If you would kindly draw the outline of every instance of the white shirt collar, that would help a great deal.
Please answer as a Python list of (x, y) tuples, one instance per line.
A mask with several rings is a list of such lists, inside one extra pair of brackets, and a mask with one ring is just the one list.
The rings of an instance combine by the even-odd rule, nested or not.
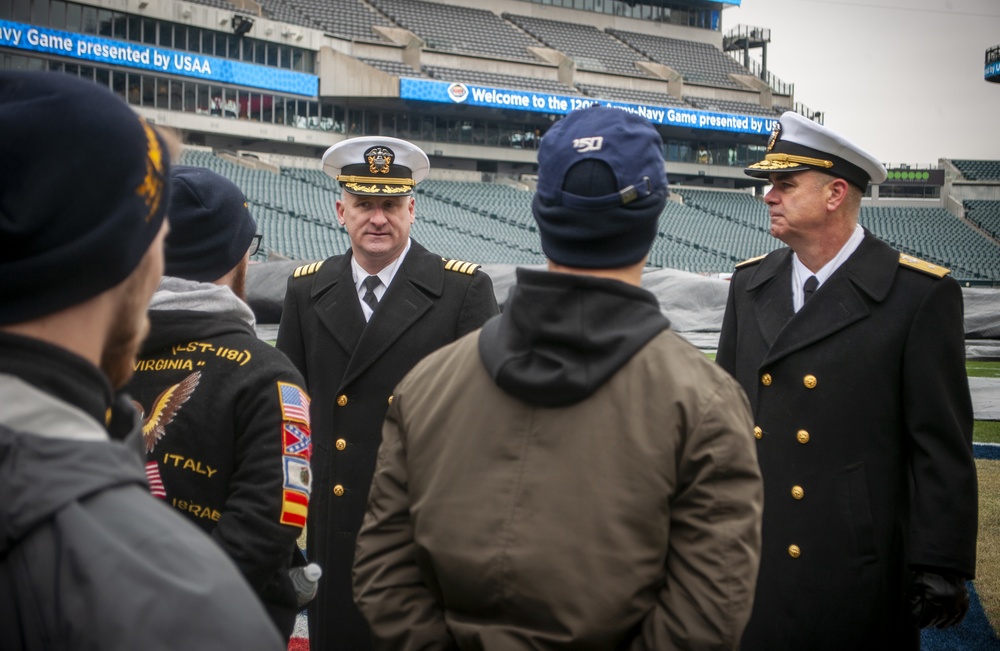
[[(374, 291), (376, 298), (381, 301), (389, 285), (392, 281), (411, 247), (412, 241), (409, 237), (404, 249), (398, 257), (375, 275), (379, 277), (381, 284)], [(359, 302), (366, 321), (370, 319), (373, 312), (369, 306), (361, 300), (365, 293), (364, 281), (370, 274), (361, 267), (352, 254), (351, 263), (353, 280), (355, 284)]]
[(857, 249), (864, 238), (864, 230), (860, 225), (856, 225), (853, 233), (837, 254), (825, 265), (821, 269), (814, 273), (807, 268), (799, 259), (798, 255), (793, 253), (792, 290), (793, 308), (796, 313), (800, 310), (804, 302), (803, 287), (804, 282), (811, 276), (815, 275), (819, 283), (817, 289), (823, 285), (826, 281)]

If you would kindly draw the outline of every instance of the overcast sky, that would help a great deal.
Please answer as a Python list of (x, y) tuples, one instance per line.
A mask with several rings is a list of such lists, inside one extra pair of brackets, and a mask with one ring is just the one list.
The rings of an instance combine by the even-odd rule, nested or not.
[(936, 164), (939, 158), (1000, 159), (1000, 84), (984, 81), (984, 54), (988, 48), (1000, 44), (1000, 0), (742, 0), (742, 6), (723, 11), (723, 33), (740, 24), (771, 28), (771, 42), (768, 47), (768, 69), (781, 80), (795, 85), (795, 100), (825, 115), (825, 123), (889, 164)]

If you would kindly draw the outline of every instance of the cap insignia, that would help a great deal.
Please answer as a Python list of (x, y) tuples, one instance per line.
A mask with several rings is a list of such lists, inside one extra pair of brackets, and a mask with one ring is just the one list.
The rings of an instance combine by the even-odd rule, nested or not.
[(163, 155), (159, 141), (154, 131), (144, 119), (140, 117), (140, 122), (145, 132), (147, 139), (146, 173), (141, 184), (136, 188), (136, 192), (143, 200), (148, 209), (145, 220), (148, 224), (153, 216), (157, 212), (161, 202), (164, 185), (164, 170)]
[(778, 140), (780, 135), (781, 129), (781, 125), (779, 121), (775, 121), (772, 132), (768, 141), (766, 151), (769, 152), (771, 151)]
[(375, 146), (367, 150), (364, 154), (364, 156), (369, 165), (369, 169), (371, 173), (376, 174), (380, 173), (385, 174), (389, 173), (391, 164), (395, 157), (394, 153), (391, 149), (381, 146)]

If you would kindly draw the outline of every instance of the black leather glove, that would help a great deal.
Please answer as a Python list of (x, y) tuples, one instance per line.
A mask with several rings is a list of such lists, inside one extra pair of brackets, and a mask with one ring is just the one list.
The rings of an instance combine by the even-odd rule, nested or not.
[(964, 579), (948, 573), (925, 570), (913, 570), (910, 597), (910, 604), (915, 623), (920, 628), (930, 627), (945, 628), (958, 624), (964, 617), (969, 607), (969, 598)]

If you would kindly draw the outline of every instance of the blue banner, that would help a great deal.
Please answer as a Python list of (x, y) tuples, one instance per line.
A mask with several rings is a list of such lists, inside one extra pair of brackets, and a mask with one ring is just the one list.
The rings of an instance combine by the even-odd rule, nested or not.
[(305, 73), (152, 46), (0, 20), (0, 46), (56, 55), (98, 63), (130, 67), (145, 70), (310, 97), (318, 96), (319, 83), (317, 76)]
[(984, 79), (992, 81), (1000, 81), (1000, 60), (986, 65), (984, 73)]
[(504, 89), (458, 83), (404, 77), (400, 79), (400, 98), (405, 99), (441, 103), (450, 103), (553, 114), (566, 114), (573, 110), (590, 106), (595, 103), (641, 115), (655, 124), (708, 130), (768, 135), (778, 118), (720, 113), (685, 108), (644, 105), (581, 96), (548, 94), (529, 91)]

